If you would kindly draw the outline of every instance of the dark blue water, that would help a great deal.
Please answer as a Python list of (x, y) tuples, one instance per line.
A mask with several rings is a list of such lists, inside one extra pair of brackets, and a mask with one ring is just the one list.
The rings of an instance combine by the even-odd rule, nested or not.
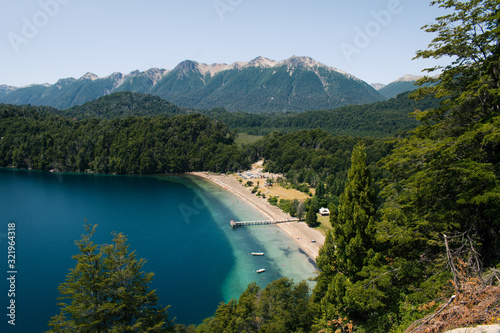
[[(56, 174), (28, 171), (0, 169), (0, 273), (3, 281), (0, 285), (0, 321), (0, 332), (39, 332), (47, 330), (50, 318), (59, 313), (57, 288), (75, 262), (71, 257), (79, 251), (74, 243), (84, 232), (84, 221), (98, 225), (94, 239), (95, 243), (112, 243), (112, 231), (121, 232), (129, 238), (130, 250), (136, 250), (137, 257), (148, 260), (142, 270), (155, 272), (152, 288), (156, 289), (162, 306), (171, 305), (168, 314), (178, 322), (187, 324), (196, 323), (213, 314), (218, 304), (224, 300), (223, 284), (227, 282), (237, 260), (230, 242), (229, 219), (235, 217), (233, 212), (207, 190), (199, 187), (190, 177), (134, 177), (70, 174)], [(16, 222), (16, 327), (7, 324), (8, 289), (7, 272), (7, 227), (9, 222)], [(238, 234), (240, 245), (254, 250), (261, 247), (249, 232)], [(269, 276), (279, 277), (279, 271), (269, 267)]]

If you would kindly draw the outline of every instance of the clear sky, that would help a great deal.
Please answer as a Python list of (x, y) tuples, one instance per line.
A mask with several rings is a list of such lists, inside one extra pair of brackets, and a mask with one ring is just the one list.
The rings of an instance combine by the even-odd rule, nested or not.
[(432, 23), (437, 16), (443, 15), (443, 11), (425, 0), (175, 0), (18, 0), (0, 2), (0, 84), (20, 86), (36, 83), (55, 83), (59, 78), (73, 77), (78, 78), (90, 71), (101, 77), (117, 72), (128, 73), (137, 69), (142, 71), (154, 67), (172, 69), (181, 61), (188, 59), (204, 63), (230, 63), (238, 61), (248, 61), (258, 56), (263, 56), (277, 61), (286, 59), (293, 55), (306, 56), (352, 74), (369, 83), (389, 83), (406, 74), (420, 75), (422, 68), (434, 66), (434, 61), (411, 60), (417, 50), (426, 48), (433, 36), (420, 29), (423, 25)]

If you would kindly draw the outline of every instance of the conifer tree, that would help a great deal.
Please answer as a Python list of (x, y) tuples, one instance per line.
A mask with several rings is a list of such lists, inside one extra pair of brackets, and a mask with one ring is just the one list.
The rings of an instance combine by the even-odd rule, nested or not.
[(134, 252), (129, 253), (126, 236), (119, 234), (114, 234), (113, 244), (96, 245), (91, 239), (95, 231), (96, 226), (86, 225), (87, 234), (75, 243), (81, 252), (72, 257), (77, 261), (75, 268), (71, 269), (64, 283), (59, 284), (60, 300), (68, 299), (70, 303), (60, 303), (61, 310), (59, 314), (53, 317), (48, 325), (53, 328), (48, 332), (172, 332), (172, 324), (168, 317), (167, 308), (157, 307), (158, 299), (154, 290), (148, 291), (148, 284), (152, 281), (153, 273), (145, 273), (140, 270), (145, 262), (144, 258), (137, 260)]
[(366, 164), (366, 154), (362, 145), (356, 145), (353, 150), (351, 160), (351, 167), (348, 173), (348, 181), (340, 198), (340, 203), (331, 214), (331, 221), (333, 228), (326, 236), (325, 244), (320, 251), (318, 259), (318, 266), (322, 272), (329, 272), (330, 276), (334, 272), (340, 272), (348, 276), (352, 276), (361, 269), (367, 252), (372, 246), (374, 220), (376, 211), (375, 195), (371, 185), (371, 179), (369, 170)]
[[(328, 322), (341, 316), (349, 315), (355, 319), (386, 305), (381, 300), (387, 297), (383, 289), (387, 283), (387, 279), (378, 278), (377, 274), (383, 276), (387, 269), (384, 265), (381, 255), (374, 251), (374, 221), (376, 213), (376, 197), (372, 187), (370, 173), (366, 163), (366, 154), (362, 145), (356, 145), (353, 150), (351, 160), (351, 167), (348, 173), (348, 181), (343, 192), (340, 197), (340, 202), (332, 221), (333, 229), (329, 231), (317, 259), (317, 264), (321, 271), (318, 277), (318, 282), (314, 291), (313, 300), (319, 306), (322, 313), (320, 320), (320, 328)], [(374, 277), (376, 282), (369, 289), (364, 288)]]
[(313, 204), (311, 204), (307, 212), (306, 217), (306, 222), (309, 227), (314, 227), (318, 225), (317, 213)]
[(375, 202), (376, 198), (372, 188), (370, 172), (366, 164), (366, 154), (363, 145), (356, 145), (353, 150), (351, 160), (351, 167), (348, 173), (348, 182), (343, 192), (340, 197), (340, 203), (338, 207), (337, 220), (333, 227), (332, 236), (336, 247), (334, 264), (337, 270), (348, 276), (352, 276), (356, 273), (361, 270), (367, 252), (372, 246), (374, 220), (376, 211), (376, 206)]

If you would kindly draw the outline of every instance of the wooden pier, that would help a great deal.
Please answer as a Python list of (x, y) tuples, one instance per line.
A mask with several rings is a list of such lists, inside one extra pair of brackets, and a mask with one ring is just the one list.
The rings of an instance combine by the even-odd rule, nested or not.
[(297, 218), (288, 218), (290, 219), (274, 220), (268, 220), (248, 221), (237, 221), (231, 220), (230, 223), (232, 228), (243, 227), (241, 226), (261, 225), (276, 224), (281, 223), (292, 222), (296, 222), (300, 220)]

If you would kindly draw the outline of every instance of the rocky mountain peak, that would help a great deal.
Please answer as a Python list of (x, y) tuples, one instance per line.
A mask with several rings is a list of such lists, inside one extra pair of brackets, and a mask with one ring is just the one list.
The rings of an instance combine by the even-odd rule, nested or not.
[(81, 80), (89, 80), (93, 81), (99, 78), (96, 74), (89, 72), (87, 72), (87, 73), (83, 75), (80, 79)]
[(60, 88), (64, 86), (68, 85), (76, 81), (76, 79), (71, 77), (72, 78), (67, 78), (59, 79), (55, 84), (56, 87)]
[(116, 72), (112, 73), (110, 76), (106, 77), (114, 80), (119, 80), (123, 78), (125, 76), (121, 73), (119, 72)]
[(277, 65), (277, 62), (268, 58), (267, 58), (260, 56), (256, 58), (247, 63), (246, 67), (247, 66), (250, 67), (250, 66), (257, 67), (273, 67)]
[(4, 85), (0, 85), (0, 92), (8, 92), (18, 89), (17, 87), (7, 85), (3, 84)]
[(127, 75), (130, 76), (136, 76), (142, 73), (138, 70), (135, 70), (131, 72)]
[[(186, 60), (180, 63), (172, 70), (153, 68), (143, 71), (136, 70), (128, 74), (114, 73), (101, 79), (94, 73), (87, 73), (79, 79), (70, 78), (60, 80), (54, 85), (56, 89), (46, 89), (42, 95), (28, 87), (19, 88), (12, 92), (0, 91), (0, 102), (9, 103), (48, 105), (58, 108), (66, 108), (84, 103), (99, 96), (103, 96), (116, 91), (128, 91), (154, 94), (184, 107), (206, 109), (217, 107), (224, 107), (231, 111), (236, 110), (255, 112), (302, 111), (314, 109), (328, 109), (350, 104), (369, 103), (382, 100), (382, 96), (364, 82), (351, 75), (319, 62), (309, 57), (294, 56), (285, 60), (277, 61), (260, 56), (246, 62), (204, 64), (191, 60)], [(288, 96), (279, 86), (287, 87), (291, 85), (296, 88)], [(310, 75), (299, 77), (306, 70), (316, 74), (317, 78)], [(343, 89), (337, 89), (338, 81), (342, 81)], [(332, 75), (333, 70), (343, 75)], [(313, 85), (315, 93), (310, 93)], [(190, 89), (182, 90), (188, 85)]]
[(149, 78), (152, 81), (153, 85), (154, 85), (163, 78), (163, 76), (167, 74), (170, 71), (163, 69), (156, 68), (152, 68), (143, 72), (142, 74)]
[(400, 78), (395, 81), (396, 82), (412, 82), (420, 80), (424, 76), (418, 76), (407, 74)]
[(387, 84), (379, 83), (372, 83), (371, 85), (374, 89), (379, 90), (385, 87), (386, 85)]
[(185, 73), (192, 71), (199, 71), (199, 63), (195, 61), (189, 60), (185, 60), (178, 64), (174, 69), (175, 70)]
[(326, 65), (316, 61), (313, 59), (309, 57), (303, 56), (293, 56), (284, 61), (285, 65), (286, 64), (296, 68), (304, 68), (308, 69), (322, 66), (326, 67)]

